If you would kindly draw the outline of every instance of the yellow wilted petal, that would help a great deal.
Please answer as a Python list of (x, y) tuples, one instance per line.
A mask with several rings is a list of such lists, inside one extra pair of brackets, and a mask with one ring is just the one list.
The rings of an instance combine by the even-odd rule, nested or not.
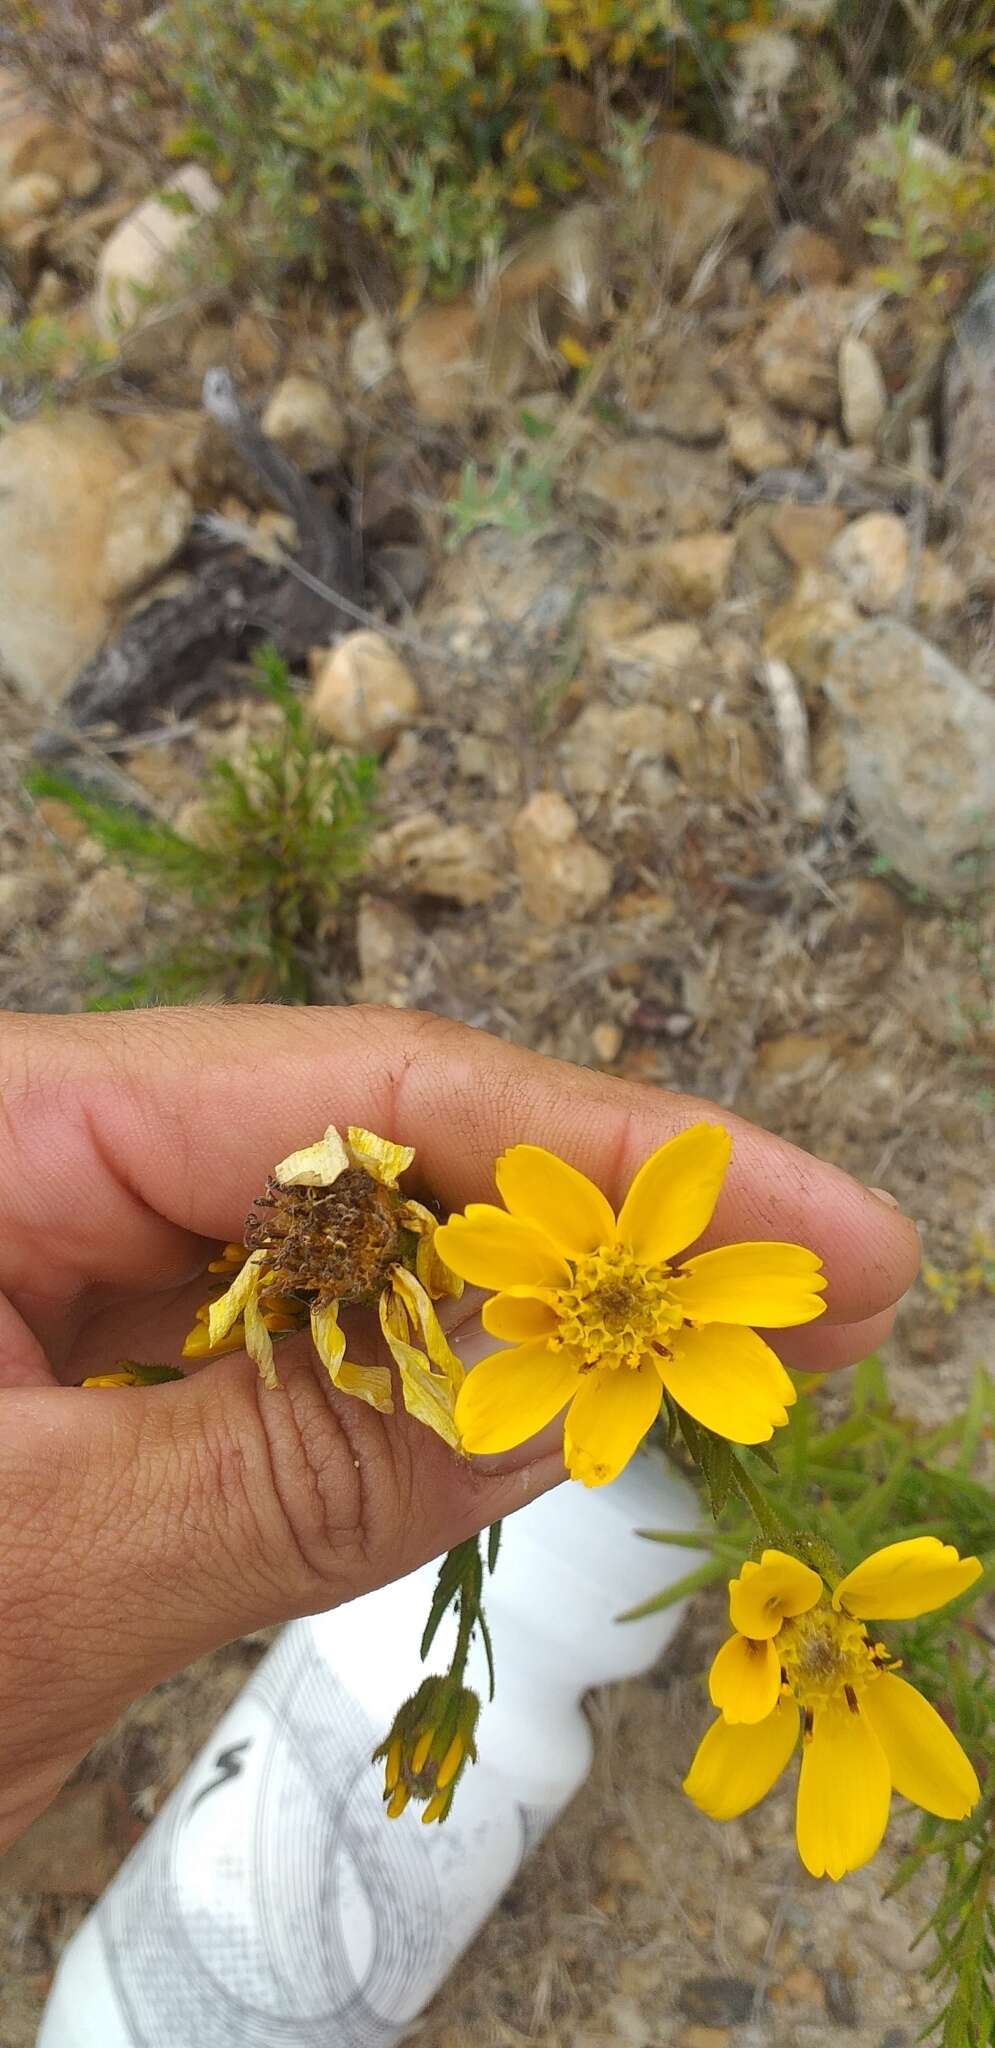
[(371, 1177), (388, 1188), (396, 1188), (399, 1176), (411, 1165), (415, 1156), (415, 1149), (390, 1142), (360, 1127), (348, 1126), (346, 1135), (348, 1151), (354, 1163), (364, 1168)]
[(729, 1724), (753, 1724), (763, 1720), (775, 1709), (781, 1689), (780, 1663), (772, 1640), (752, 1640), (737, 1634), (727, 1640), (714, 1659), (709, 1676), (709, 1696)]
[(257, 1293), (250, 1293), (246, 1301), (244, 1314), (245, 1334), (245, 1348), (250, 1358), (256, 1363), (264, 1383), (269, 1390), (277, 1390), (280, 1384), (275, 1365), (273, 1347), (270, 1334), (259, 1308)]
[(435, 1243), (438, 1221), (432, 1212), (416, 1201), (407, 1200), (399, 1210), (399, 1218), (403, 1226), (414, 1231), (417, 1236), (416, 1261), (417, 1278), (433, 1300), (446, 1296), (457, 1300), (462, 1296), (465, 1282), (452, 1272), (439, 1255)]
[(449, 1267), (472, 1284), (495, 1290), (530, 1284), (559, 1288), (570, 1285), (570, 1269), (551, 1243), (536, 1227), (490, 1204), (470, 1204), (462, 1216), (454, 1216), (436, 1233), (436, 1249)]
[(891, 1544), (873, 1553), (842, 1580), (833, 1594), (833, 1604), (860, 1619), (903, 1620), (931, 1612), (953, 1600), (981, 1576), (982, 1566), (976, 1557), (961, 1559), (955, 1547), (926, 1535)]
[(573, 1260), (614, 1239), (615, 1215), (604, 1194), (583, 1173), (540, 1146), (520, 1144), (503, 1153), (496, 1163), (495, 1178), (499, 1193), (511, 1215), (537, 1228), (557, 1249)]
[(764, 1721), (750, 1725), (730, 1726), (721, 1716), (707, 1729), (682, 1787), (696, 1806), (713, 1820), (731, 1820), (753, 1807), (770, 1791), (790, 1759), (797, 1739), (799, 1720), (797, 1704), (785, 1696)]
[(312, 1308), (310, 1318), (312, 1338), (319, 1357), (333, 1383), (345, 1355), (346, 1339), (338, 1321), (338, 1305), (334, 1302), (323, 1308)]
[(618, 1218), (616, 1238), (645, 1263), (657, 1263), (671, 1258), (700, 1237), (711, 1218), (731, 1155), (731, 1139), (723, 1127), (698, 1123), (663, 1145), (643, 1164), (632, 1181)]
[(564, 1457), (570, 1477), (591, 1488), (612, 1481), (629, 1461), (659, 1413), (662, 1397), (659, 1375), (648, 1360), (636, 1369), (627, 1368), (587, 1371), (567, 1413), (564, 1435)]
[(508, 1342), (517, 1343), (548, 1336), (556, 1329), (558, 1320), (555, 1311), (546, 1300), (533, 1296), (502, 1293), (485, 1302), (481, 1311), (482, 1326), (487, 1333)]
[(391, 1287), (394, 1295), (400, 1299), (412, 1322), (418, 1330), (431, 1363), (449, 1382), (455, 1396), (465, 1380), (465, 1368), (449, 1345), (428, 1294), (417, 1278), (400, 1265), (392, 1268)]
[(558, 352), (570, 367), (577, 370), (588, 368), (592, 361), (591, 353), (579, 340), (567, 333), (562, 333), (557, 342)]
[(671, 1356), (659, 1359), (659, 1373), (668, 1392), (693, 1418), (734, 1443), (751, 1444), (769, 1440), (775, 1428), (787, 1422), (787, 1410), (797, 1397), (795, 1389), (776, 1353), (752, 1330), (730, 1325), (710, 1324), (698, 1330), (686, 1327), (673, 1335)]
[(453, 1449), (459, 1448), (460, 1441), (454, 1417), (455, 1391), (448, 1375), (434, 1372), (421, 1352), (410, 1342), (404, 1305), (392, 1290), (385, 1289), (381, 1295), (379, 1307), (381, 1327), (390, 1352), (398, 1368), (405, 1410), (423, 1425), (430, 1428)]
[(261, 1249), (252, 1252), (226, 1292), (210, 1305), (208, 1319), (209, 1344), (212, 1349), (225, 1338), (235, 1322), (241, 1319), (249, 1301), (257, 1296), (267, 1256), (266, 1252)]
[(692, 1321), (781, 1328), (807, 1323), (824, 1313), (825, 1303), (819, 1298), (827, 1283), (821, 1271), (821, 1263), (814, 1253), (792, 1243), (756, 1242), (723, 1246), (687, 1261), (672, 1285), (672, 1297)]
[(763, 1551), (761, 1562), (745, 1562), (738, 1577), (729, 1583), (729, 1608), (732, 1625), (740, 1633), (753, 1639), (774, 1638), (783, 1620), (807, 1612), (818, 1603), (825, 1590), (819, 1574), (793, 1556), (775, 1549)]
[(797, 1844), (801, 1860), (811, 1875), (836, 1880), (866, 1864), (876, 1853), (886, 1830), (890, 1806), (891, 1776), (885, 1752), (864, 1714), (836, 1702), (816, 1710), (811, 1734), (803, 1743), (796, 1815)]
[(470, 1453), (491, 1453), (510, 1449), (536, 1435), (567, 1406), (581, 1382), (577, 1362), (564, 1350), (552, 1352), (544, 1341), (538, 1340), (486, 1357), (469, 1373), (456, 1402), (456, 1422), (463, 1449)]
[(933, 1815), (950, 1820), (961, 1820), (971, 1811), (981, 1794), (975, 1770), (954, 1734), (933, 1707), (915, 1688), (893, 1673), (884, 1672), (861, 1694), (861, 1708), (884, 1750), (895, 1791)]
[(342, 1140), (334, 1126), (328, 1126), (321, 1140), (312, 1145), (293, 1152), (275, 1167), (274, 1176), (281, 1186), (323, 1187), (332, 1185), (349, 1166), (349, 1158)]

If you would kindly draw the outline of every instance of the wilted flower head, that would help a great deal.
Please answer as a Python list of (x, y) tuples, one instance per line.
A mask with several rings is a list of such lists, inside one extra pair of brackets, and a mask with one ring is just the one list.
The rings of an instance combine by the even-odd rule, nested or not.
[(778, 1357), (751, 1327), (801, 1325), (822, 1314), (825, 1282), (817, 1255), (797, 1245), (767, 1241), (726, 1246), (680, 1261), (677, 1254), (701, 1235), (711, 1218), (730, 1159), (731, 1139), (721, 1126), (698, 1123), (662, 1146), (639, 1168), (616, 1218), (604, 1194), (578, 1170), (540, 1147), (517, 1144), (498, 1159), (495, 1179), (506, 1208), (474, 1203), (438, 1230), (436, 1247), (452, 1270), (477, 1286), (500, 1289), (481, 1311), (485, 1330), (515, 1347), (486, 1357), (468, 1377), (457, 1400), (456, 1421), (464, 1450), (496, 1453), (522, 1443), (566, 1409), (564, 1448), (569, 1472), (589, 1486), (611, 1480), (627, 1462), (659, 1413), (664, 1391), (695, 1420), (734, 1443), (759, 1444), (785, 1422), (796, 1392)]
[(703, 1737), (683, 1789), (711, 1819), (732, 1819), (758, 1803), (776, 1782), (803, 1734), (796, 1815), (798, 1853), (810, 1874), (838, 1879), (875, 1855), (887, 1826), (892, 1788), (934, 1816), (963, 1820), (981, 1795), (975, 1771), (954, 1735), (933, 1707), (897, 1671), (897, 1663), (864, 1627), (865, 1620), (902, 1620), (935, 1611), (967, 1589), (981, 1575), (981, 1563), (932, 1537), (917, 1537), (886, 1546), (869, 1556), (829, 1592), (818, 1573), (784, 1551), (766, 1550), (759, 1564), (747, 1562), (729, 1588), (730, 1617), (736, 1632), (717, 1653), (709, 1678), (710, 1697), (721, 1713)]
[(397, 1181), (415, 1157), (412, 1150), (350, 1125), (344, 1138), (330, 1125), (322, 1139), (279, 1162), (246, 1221), (244, 1245), (229, 1245), (211, 1268), (230, 1281), (218, 1297), (203, 1306), (184, 1346), (184, 1356), (196, 1358), (244, 1348), (257, 1364), (267, 1387), (279, 1386), (272, 1338), (310, 1326), (313, 1343), (335, 1386), (387, 1414), (393, 1407), (390, 1370), (349, 1362), (338, 1312), (343, 1305), (377, 1305), (384, 1338), (399, 1370), (405, 1407), (452, 1445), (457, 1441), (452, 1409), (464, 1374), (442, 1331), (433, 1303), (444, 1295), (458, 1298), (464, 1284), (439, 1258), (435, 1245), (437, 1222), (430, 1209), (402, 1194)]
[(374, 1753), (373, 1761), (383, 1760), (385, 1769), (384, 1800), (387, 1817), (398, 1818), (412, 1798), (423, 1804), (422, 1823), (445, 1820), (466, 1762), (476, 1760), (475, 1733), (481, 1704), (477, 1695), (451, 1674), (444, 1676), (428, 1676), (415, 1694), (402, 1705), (385, 1740)]

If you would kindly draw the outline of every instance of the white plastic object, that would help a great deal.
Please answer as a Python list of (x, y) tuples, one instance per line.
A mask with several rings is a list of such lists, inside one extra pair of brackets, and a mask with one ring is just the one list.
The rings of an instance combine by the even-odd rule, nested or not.
[(426, 1667), (419, 1660), (419, 1642), (437, 1569), (433, 1564), (380, 1591), (285, 1629), (62, 1957), (37, 2048), (390, 2048), (439, 1987), (540, 1837), (582, 1783), (590, 1767), (593, 1741), (579, 1701), (587, 1687), (644, 1671), (654, 1662), (681, 1620), (680, 1604), (631, 1624), (614, 1619), (698, 1563), (696, 1554), (646, 1542), (634, 1532), (644, 1526), (693, 1530), (697, 1508), (691, 1492), (656, 1453), (639, 1456), (613, 1485), (594, 1491), (566, 1483), (506, 1521), (497, 1572), (484, 1585), (497, 1673), (496, 1698), (486, 1703), (486, 1673), (478, 1645), (467, 1674), (485, 1702), (477, 1729), (478, 1764), (466, 1768), (448, 1821), (425, 1826), (414, 1803), (394, 1822), (382, 1810), (382, 1770), (370, 1762), (399, 1705), (429, 1670), (443, 1670), (452, 1638), (443, 1624)]

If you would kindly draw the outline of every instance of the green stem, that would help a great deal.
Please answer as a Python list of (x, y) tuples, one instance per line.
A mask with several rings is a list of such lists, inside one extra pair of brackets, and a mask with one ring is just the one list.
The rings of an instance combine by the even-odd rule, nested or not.
[(476, 1585), (479, 1568), (479, 1555), (475, 1544), (473, 1558), (461, 1582), (459, 1592), (459, 1619), (457, 1639), (450, 1668), (454, 1681), (462, 1684), (472, 1635), (479, 1614), (479, 1602)]
[(786, 1529), (763, 1490), (749, 1477), (738, 1458), (733, 1454), (731, 1465), (731, 1478), (734, 1489), (753, 1514), (763, 1537), (776, 1547), (790, 1553), (803, 1540)]

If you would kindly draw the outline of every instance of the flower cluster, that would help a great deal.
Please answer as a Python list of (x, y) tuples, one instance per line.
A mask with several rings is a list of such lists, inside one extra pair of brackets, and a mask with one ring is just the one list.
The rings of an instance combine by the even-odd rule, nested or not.
[(481, 1311), (485, 1330), (509, 1346), (481, 1361), (456, 1399), (456, 1426), (466, 1452), (501, 1452), (528, 1439), (566, 1409), (564, 1448), (568, 1471), (590, 1487), (615, 1478), (658, 1416), (664, 1394), (697, 1422), (735, 1444), (760, 1444), (785, 1422), (796, 1391), (777, 1355), (752, 1326), (773, 1328), (804, 1324), (822, 1314), (825, 1282), (817, 1255), (793, 1243), (763, 1242), (732, 1244), (681, 1259), (681, 1252), (700, 1237), (711, 1220), (731, 1155), (730, 1135), (720, 1126), (698, 1123), (656, 1150), (636, 1174), (616, 1218), (604, 1194), (577, 1169), (537, 1146), (517, 1144), (499, 1158), (494, 1175), (505, 1207), (474, 1203), (437, 1232), (437, 1249), (451, 1270), (477, 1286), (497, 1290)]
[(414, 1151), (351, 1125), (344, 1138), (330, 1125), (322, 1139), (280, 1161), (246, 1223), (244, 1245), (229, 1245), (209, 1269), (229, 1284), (200, 1310), (184, 1346), (184, 1356), (197, 1359), (243, 1348), (254, 1359), (268, 1388), (278, 1387), (273, 1340), (309, 1326), (314, 1346), (335, 1387), (386, 1414), (393, 1410), (391, 1375), (388, 1367), (349, 1362), (338, 1312), (345, 1305), (376, 1306), (386, 1346), (398, 1369), (405, 1408), (455, 1448), (454, 1405), (465, 1375), (441, 1328), (434, 1303), (445, 1296), (459, 1298), (464, 1284), (437, 1253), (437, 1219), (426, 1206), (401, 1194), (397, 1181), (413, 1161)]
[(802, 1737), (796, 1812), (799, 1857), (813, 1876), (838, 1879), (873, 1858), (885, 1833), (893, 1789), (934, 1816), (961, 1821), (981, 1795), (976, 1773), (953, 1733), (928, 1701), (897, 1673), (897, 1661), (868, 1632), (865, 1621), (902, 1620), (927, 1614), (954, 1599), (980, 1578), (982, 1566), (931, 1536), (889, 1544), (867, 1558), (829, 1591), (819, 1573), (781, 1550), (765, 1550), (759, 1563), (747, 1562), (729, 1586), (730, 1619), (736, 1632), (718, 1651), (709, 1678), (710, 1697), (720, 1713), (700, 1744), (683, 1789), (713, 1819), (732, 1819), (758, 1803), (774, 1785)]
[(444, 1676), (429, 1676), (399, 1710), (385, 1740), (374, 1753), (373, 1760), (384, 1762), (384, 1805), (388, 1818), (397, 1819), (412, 1799), (423, 1805), (422, 1824), (445, 1820), (467, 1761), (476, 1761), (475, 1734), (480, 1708), (480, 1698), (452, 1672)]

